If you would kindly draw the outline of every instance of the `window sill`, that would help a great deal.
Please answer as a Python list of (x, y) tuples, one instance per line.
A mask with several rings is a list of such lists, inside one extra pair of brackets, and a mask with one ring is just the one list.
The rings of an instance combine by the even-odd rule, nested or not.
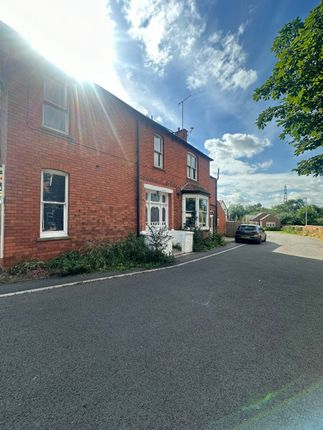
[(161, 171), (165, 172), (165, 169), (161, 167), (155, 166), (153, 166), (153, 168), (158, 170)]
[(37, 239), (37, 242), (51, 241), (60, 240), (71, 240), (71, 237), (69, 236), (55, 236), (53, 237), (41, 237)]
[(43, 125), (41, 126), (41, 130), (42, 130), (56, 137), (60, 137), (65, 139), (73, 143), (75, 142), (75, 140), (70, 134), (62, 132), (61, 131), (52, 129)]
[(192, 180), (190, 181), (198, 182), (198, 180), (190, 177), (188, 176), (187, 175), (187, 179)]
[(196, 226), (192, 228), (185, 228), (185, 226), (182, 226), (182, 230), (185, 231), (189, 231), (193, 232), (196, 229), (198, 229), (202, 231), (208, 231), (211, 229), (208, 227), (204, 227)]

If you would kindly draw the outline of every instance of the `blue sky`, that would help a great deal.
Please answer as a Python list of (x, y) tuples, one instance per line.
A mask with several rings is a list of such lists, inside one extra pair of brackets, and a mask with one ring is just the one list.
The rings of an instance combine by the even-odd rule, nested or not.
[(298, 16), (303, 19), (318, 4), (318, 0), (191, 0), (101, 0), (65, 1), (31, 0), (22, 3), (18, 0), (2, 0), (0, 18), (24, 35), (39, 52), (74, 76), (95, 81), (137, 109), (174, 131), (181, 125), (181, 111), (178, 102), (190, 95), (184, 106), (184, 126), (189, 130), (194, 127), (189, 136), (190, 142), (213, 158), (212, 174), (220, 168), (219, 195), (227, 204), (240, 203), (246, 204), (259, 202), (269, 206), (282, 202), (284, 185), (288, 187), (289, 198), (308, 198), (308, 202), (323, 206), (323, 190), (321, 178), (299, 177), (290, 171), (297, 163), (291, 147), (278, 139), (279, 130), (273, 123), (260, 132), (255, 125), (256, 117), (265, 105), (252, 100), (253, 90), (264, 82), (271, 72), (275, 59), (271, 52), (273, 39), (284, 24)]

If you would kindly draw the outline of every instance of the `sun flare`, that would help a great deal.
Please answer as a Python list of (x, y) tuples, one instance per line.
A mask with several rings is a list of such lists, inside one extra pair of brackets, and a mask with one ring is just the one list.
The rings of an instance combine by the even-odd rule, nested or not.
[(0, 19), (15, 29), (25, 37), (33, 47), (50, 61), (78, 80), (90, 80), (95, 82), (121, 97), (125, 95), (115, 70), (116, 53), (114, 41), (114, 22), (109, 16), (105, 0), (81, 0), (58, 0), (54, 2), (47, 0), (31, 0), (25, 3), (18, 0), (5, 0), (1, 7)]

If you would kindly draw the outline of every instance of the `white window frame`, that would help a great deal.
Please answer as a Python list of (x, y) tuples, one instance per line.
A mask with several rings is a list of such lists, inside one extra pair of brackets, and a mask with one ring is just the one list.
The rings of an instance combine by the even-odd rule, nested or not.
[[(154, 136), (154, 167), (158, 168), (163, 169), (164, 163), (164, 145), (163, 138), (160, 136), (156, 134)], [(155, 139), (158, 139), (160, 143), (160, 150), (162, 151), (157, 151), (155, 148)], [(159, 164), (157, 163), (155, 163), (155, 154), (157, 154), (159, 162)]]
[[(209, 207), (209, 197), (205, 195), (201, 194), (186, 194), (186, 193), (182, 195), (182, 226), (183, 230), (185, 228), (186, 220), (186, 199), (195, 199), (195, 226), (196, 228), (200, 228), (202, 230), (209, 230), (209, 212), (210, 214)], [(199, 201), (202, 200), (207, 200), (206, 226), (200, 226), (199, 221)]]
[[(40, 221), (40, 238), (47, 238), (64, 237), (68, 237), (68, 198), (69, 180), (69, 176), (67, 173), (60, 171), (48, 169), (41, 170), (41, 188)], [(43, 198), (44, 173), (47, 173), (55, 175), (64, 176), (65, 178), (65, 203), (60, 202), (44, 201)], [(43, 224), (44, 204), (56, 204), (63, 205), (64, 212), (63, 219), (63, 230), (55, 231), (43, 231)]]
[[(148, 229), (148, 226), (156, 228), (160, 228), (167, 227), (168, 229), (169, 223), (169, 197), (167, 192), (161, 191), (154, 189), (146, 189), (146, 226)], [(151, 223), (151, 208), (156, 207), (159, 209), (159, 220), (158, 224), (155, 222)], [(160, 198), (159, 202), (151, 201), (151, 194), (156, 194), (155, 193), (159, 194)], [(165, 222), (162, 221), (162, 209), (165, 208), (166, 212), (165, 217)], [(165, 202), (162, 202), (162, 197), (165, 196)], [(148, 200), (147, 198), (148, 194)]]
[[(59, 81), (51, 78), (45, 78), (43, 85), (43, 95), (42, 118), (42, 127), (46, 128), (65, 135), (68, 135), (69, 131), (69, 110), (68, 101), (67, 86), (66, 82)], [(65, 130), (58, 129), (45, 124), (45, 105), (49, 106), (64, 113), (65, 115)], [(60, 105), (50, 100), (46, 99), (46, 83), (51, 82), (64, 87), (64, 105)]]
[(273, 227), (273, 228), (276, 227), (276, 223), (274, 222), (266, 222), (266, 227), (270, 227), (268, 228)]
[[(187, 177), (190, 179), (197, 181), (197, 156), (192, 153), (188, 152), (187, 155)], [(191, 162), (194, 158), (195, 162), (195, 167), (193, 167)]]

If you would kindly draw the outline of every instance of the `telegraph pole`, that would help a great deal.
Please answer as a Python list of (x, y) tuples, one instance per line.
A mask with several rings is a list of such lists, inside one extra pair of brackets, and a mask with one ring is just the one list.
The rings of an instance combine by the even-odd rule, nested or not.
[(283, 202), (286, 203), (287, 203), (288, 198), (287, 197), (287, 185), (285, 185), (284, 188), (284, 197)]

